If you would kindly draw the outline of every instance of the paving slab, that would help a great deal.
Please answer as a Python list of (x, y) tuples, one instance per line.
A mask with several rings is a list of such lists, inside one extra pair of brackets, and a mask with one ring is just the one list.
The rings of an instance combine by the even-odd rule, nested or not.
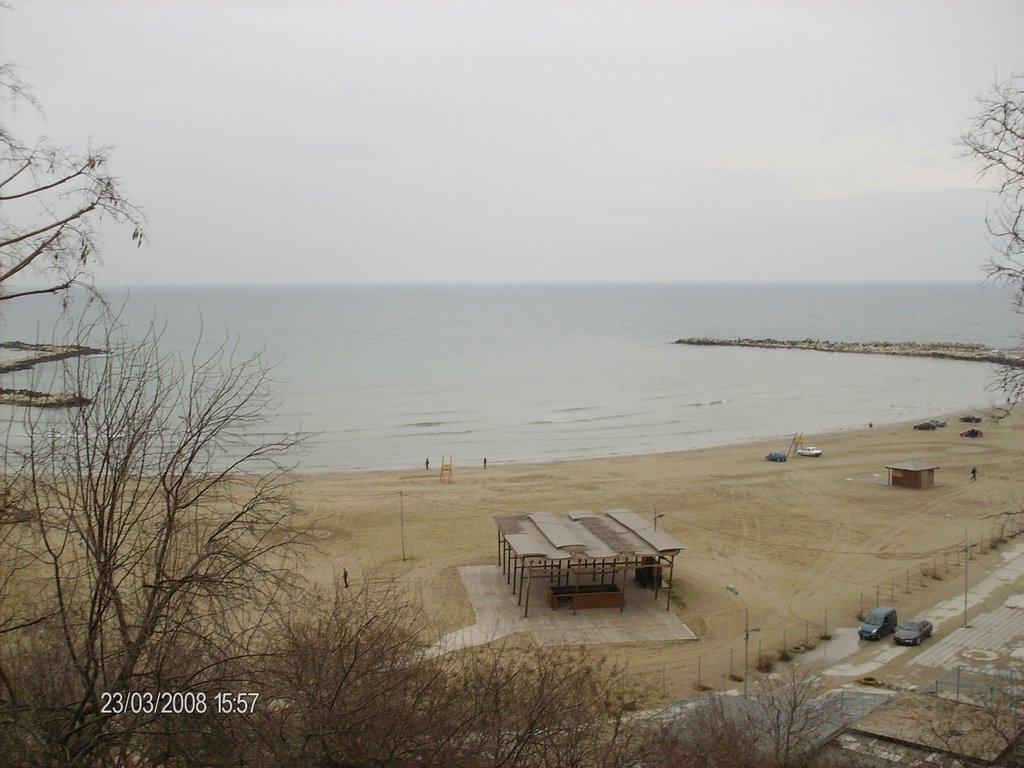
[(963, 664), (991, 663), (1004, 656), (1012, 658), (1015, 651), (1021, 647), (1021, 639), (1024, 634), (1024, 610), (1004, 605), (974, 619), (969, 627), (959, 627), (925, 651), (915, 656), (912, 663), (931, 667), (948, 668), (958, 663)]
[(485, 643), (515, 633), (524, 632), (532, 634), (540, 645), (573, 645), (681, 641), (696, 640), (694, 633), (670, 610), (666, 610), (666, 593), (663, 589), (655, 601), (653, 592), (631, 584), (626, 588), (624, 608), (603, 608), (581, 609), (574, 614), (570, 608), (549, 609), (546, 600), (548, 581), (535, 579), (529, 597), (529, 615), (524, 617), (526, 597), (524, 593), (522, 605), (499, 565), (486, 566), (463, 566), (458, 569), (475, 612), (476, 623), (445, 636), (434, 649), (439, 652)]

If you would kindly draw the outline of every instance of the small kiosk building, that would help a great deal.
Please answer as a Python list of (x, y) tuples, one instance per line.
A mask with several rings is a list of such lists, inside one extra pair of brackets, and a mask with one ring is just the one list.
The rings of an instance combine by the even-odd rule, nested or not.
[(887, 466), (888, 474), (888, 486), (899, 486), (921, 490), (934, 487), (934, 471), (940, 468), (936, 465), (915, 461), (909, 461)]

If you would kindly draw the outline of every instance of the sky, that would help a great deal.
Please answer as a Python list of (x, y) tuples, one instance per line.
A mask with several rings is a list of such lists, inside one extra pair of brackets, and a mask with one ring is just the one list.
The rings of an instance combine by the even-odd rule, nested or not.
[(128, 230), (108, 232), (96, 280), (100, 285), (310, 283), (981, 280), (991, 249), (983, 220), (997, 199), (957, 143), (977, 108), (975, 99), (996, 81), (1024, 71), (1024, 3), (1017, 0), (655, 2), (368, 0), (10, 0), (0, 15), (0, 61), (15, 64), (45, 110), (45, 120), (26, 108), (2, 115), (22, 140), (42, 133), (64, 147), (113, 146), (112, 169), (148, 217), (148, 244), (136, 250)]

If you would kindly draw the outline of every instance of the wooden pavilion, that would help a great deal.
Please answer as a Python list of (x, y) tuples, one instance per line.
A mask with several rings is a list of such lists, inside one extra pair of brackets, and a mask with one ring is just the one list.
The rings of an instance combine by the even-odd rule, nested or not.
[[(604, 512), (576, 511), (560, 516), (548, 513), (536, 513), (496, 517), (499, 562), (513, 593), (524, 607), (524, 617), (528, 616), (531, 587), (535, 578), (547, 578), (547, 601), (551, 610), (567, 604), (573, 610), (596, 607), (617, 607), (624, 610), (627, 573), (633, 571), (636, 581), (642, 588), (653, 589), (656, 600), (662, 587), (666, 589), (666, 611), (670, 608), (674, 559), (684, 548), (679, 541), (636, 513), (622, 508)], [(662, 571), (667, 567), (667, 580)]]

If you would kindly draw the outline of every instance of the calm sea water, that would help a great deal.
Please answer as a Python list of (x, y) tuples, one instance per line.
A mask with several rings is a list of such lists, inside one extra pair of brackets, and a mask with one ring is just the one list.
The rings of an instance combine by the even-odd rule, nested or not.
[[(591, 285), (498, 285), (143, 288), (106, 293), (132, 335), (141, 335), (152, 322), (164, 327), (163, 345), (187, 357), (201, 334), (204, 346), (237, 337), (243, 351), (259, 350), (273, 366), (280, 403), (266, 432), (315, 431), (309, 452), (297, 460), (306, 471), (420, 467), (428, 456), (436, 466), (443, 455), (454, 456), (456, 466), (496, 463), (670, 451), (922, 417), (1001, 402), (992, 365), (808, 352), (678, 346), (670, 342), (686, 336), (808, 338), (842, 341), (968, 341), (1015, 349), (1020, 323), (1006, 289), (968, 284), (723, 284)], [(59, 315), (59, 304), (49, 298), (18, 302), (0, 317), (0, 340), (50, 339)], [(22, 386), (28, 378), (6, 378), (3, 386)]]

